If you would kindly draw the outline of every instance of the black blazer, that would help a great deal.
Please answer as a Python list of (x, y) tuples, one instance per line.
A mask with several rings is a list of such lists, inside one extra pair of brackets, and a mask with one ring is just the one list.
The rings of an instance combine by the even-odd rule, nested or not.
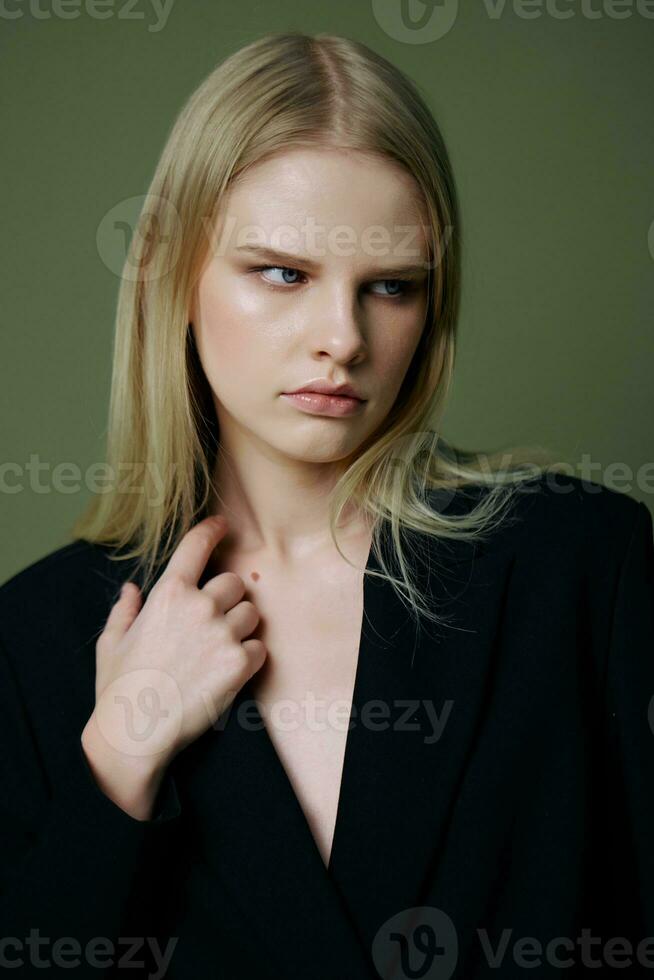
[[(418, 631), (390, 585), (365, 577), (365, 611), (331, 860), (326, 870), (292, 788), (246, 684), (218, 722), (171, 763), (151, 821), (131, 818), (98, 789), (81, 749), (79, 736), (94, 706), (95, 642), (130, 566), (109, 562), (107, 549), (77, 540), (19, 572), (0, 589), (2, 749), (0, 964), (18, 976), (94, 977), (107, 975), (230, 980), (366, 980), (377, 978), (571, 977), (631, 962), (623, 974), (652, 976), (654, 943), (637, 947), (654, 933), (654, 568), (651, 514), (641, 502), (596, 484), (562, 475), (534, 480), (512, 505), (512, 518), (481, 543), (428, 542), (418, 566), (419, 581), (450, 623)], [(433, 500), (441, 509), (461, 513), (484, 491), (476, 489)]]

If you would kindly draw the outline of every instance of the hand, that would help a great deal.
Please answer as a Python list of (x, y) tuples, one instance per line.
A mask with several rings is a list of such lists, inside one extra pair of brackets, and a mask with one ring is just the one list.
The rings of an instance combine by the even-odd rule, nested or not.
[(118, 601), (114, 604), (96, 646), (96, 705), (82, 736), (85, 751), (97, 772), (112, 771), (115, 785), (119, 769), (131, 786), (150, 787), (149, 800), (155, 792), (164, 769), (178, 752), (209, 728), (230, 704), (242, 686), (263, 665), (268, 651), (259, 639), (247, 639), (261, 619), (253, 603), (242, 600), (246, 587), (241, 577), (231, 572), (219, 573), (199, 589), (197, 584), (210, 556), (228, 528), (224, 517), (209, 517), (192, 527), (179, 543), (162, 575), (152, 588), (144, 605), (137, 584), (127, 583)]

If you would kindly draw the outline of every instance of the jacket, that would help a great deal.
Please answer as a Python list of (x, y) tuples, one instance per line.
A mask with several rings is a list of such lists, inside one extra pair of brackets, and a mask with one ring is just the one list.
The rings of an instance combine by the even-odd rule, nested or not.
[[(217, 722), (170, 763), (150, 821), (133, 819), (98, 788), (81, 747), (80, 734), (94, 706), (95, 643), (131, 565), (110, 560), (110, 548), (76, 539), (30, 565), (0, 587), (0, 704), (3, 722), (1, 772), (0, 966), (18, 976), (217, 978), (224, 980), (343, 980), (579, 976), (619, 968), (628, 976), (654, 976), (654, 568), (652, 517), (645, 505), (624, 494), (572, 476), (535, 477), (514, 499), (506, 519), (483, 540), (464, 542), (407, 533), (419, 584), (446, 622), (418, 627), (392, 586), (370, 575), (364, 578), (364, 613), (331, 858), (327, 869), (246, 683)], [(481, 499), (483, 487), (431, 492), (432, 506), (459, 516)], [(372, 552), (366, 568), (380, 571)]]

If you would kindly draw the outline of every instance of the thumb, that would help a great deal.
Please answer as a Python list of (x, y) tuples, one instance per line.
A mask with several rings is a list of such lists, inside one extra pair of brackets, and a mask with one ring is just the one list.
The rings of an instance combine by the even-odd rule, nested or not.
[(112, 607), (104, 627), (104, 632), (119, 638), (129, 629), (140, 611), (142, 603), (142, 598), (139, 586), (135, 582), (127, 581), (123, 585), (118, 599)]

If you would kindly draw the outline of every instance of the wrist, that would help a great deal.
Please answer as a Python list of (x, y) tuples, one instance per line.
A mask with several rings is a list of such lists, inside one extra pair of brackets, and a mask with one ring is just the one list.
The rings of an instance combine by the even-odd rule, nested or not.
[(86, 755), (98, 760), (103, 760), (107, 765), (132, 775), (134, 779), (147, 783), (159, 781), (167, 767), (171, 757), (167, 752), (138, 753), (127, 750), (120, 739), (107, 737), (94, 711), (89, 718), (81, 734), (81, 742)]
[(104, 794), (129, 814), (139, 820), (149, 820), (157, 795), (166, 770), (166, 761), (160, 756), (133, 756), (120, 751), (108, 743), (98, 725), (95, 718), (92, 714), (81, 735), (80, 741), (90, 769), (97, 784)]

